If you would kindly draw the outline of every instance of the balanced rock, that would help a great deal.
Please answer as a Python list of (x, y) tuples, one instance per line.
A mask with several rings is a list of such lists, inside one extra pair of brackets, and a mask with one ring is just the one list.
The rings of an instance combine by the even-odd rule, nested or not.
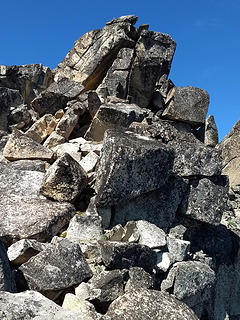
[(9, 138), (6, 145), (5, 146), (3, 152), (4, 157), (12, 161), (12, 160), (29, 159), (35, 159), (46, 160), (50, 161), (52, 159), (53, 153), (52, 151), (33, 140), (20, 131), (15, 129)]
[(42, 292), (45, 295), (53, 299), (57, 297), (62, 290), (78, 285), (83, 281), (91, 277), (92, 273), (81, 251), (80, 246), (65, 239), (63, 239), (56, 244), (52, 244), (44, 250), (25, 263), (19, 268), (21, 271), (30, 289)]
[(197, 127), (202, 124), (204, 124), (206, 115), (207, 115), (209, 103), (209, 97), (208, 93), (204, 90), (197, 88), (188, 86), (186, 87), (174, 87), (169, 93), (166, 103), (168, 103), (167, 107), (164, 111), (162, 115), (167, 119), (180, 121), (185, 122)]
[(204, 143), (206, 146), (215, 147), (218, 143), (218, 132), (214, 117), (213, 115), (209, 115), (207, 119), (206, 118), (205, 127)]
[(69, 154), (66, 153), (58, 159), (47, 171), (41, 188), (41, 192), (46, 196), (61, 202), (64, 201), (74, 201), (77, 197), (85, 188), (87, 183), (87, 179), (86, 174), (78, 162), (72, 158)]

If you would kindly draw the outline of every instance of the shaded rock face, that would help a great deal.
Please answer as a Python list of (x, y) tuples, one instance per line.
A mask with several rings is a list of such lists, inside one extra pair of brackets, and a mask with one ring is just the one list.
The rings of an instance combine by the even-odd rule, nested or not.
[[(136, 16), (130, 15), (112, 19), (103, 29), (89, 32), (75, 42), (74, 47), (53, 72), (41, 65), (13, 66), (0, 66), (0, 306), (0, 319), (15, 319), (55, 320), (76, 319), (102, 320), (125, 319), (173, 319), (230, 320), (239, 319), (240, 265), (240, 236), (239, 121), (218, 146), (217, 129), (213, 116), (206, 117), (209, 101), (209, 94), (201, 88), (175, 86), (168, 76), (176, 44), (169, 35), (150, 31), (148, 24), (135, 28)], [(35, 291), (21, 292), (29, 288)], [(8, 247), (8, 257), (4, 246)]]

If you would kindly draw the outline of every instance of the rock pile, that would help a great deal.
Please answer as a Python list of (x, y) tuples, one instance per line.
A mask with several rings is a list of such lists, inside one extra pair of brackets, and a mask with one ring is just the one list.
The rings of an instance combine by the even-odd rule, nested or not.
[(139, 319), (178, 319), (223, 320), (240, 318), (239, 236), (240, 232), (240, 186), (239, 163), (240, 127), (238, 122), (226, 138), (219, 144), (217, 129), (212, 115), (207, 118), (209, 95), (205, 90), (189, 86), (177, 88), (168, 77), (176, 45), (169, 35), (148, 30), (148, 25), (134, 26), (138, 17), (131, 15), (111, 20), (103, 29), (90, 31), (76, 41), (74, 47), (54, 71), (40, 65), (12, 66), (0, 66), (0, 234), (0, 319), (53, 319), (100, 319), (104, 320)]

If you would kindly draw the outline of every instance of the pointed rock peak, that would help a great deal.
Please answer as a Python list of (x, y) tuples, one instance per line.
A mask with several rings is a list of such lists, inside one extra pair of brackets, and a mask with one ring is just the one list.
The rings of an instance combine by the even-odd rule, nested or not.
[(134, 15), (125, 15), (127, 16), (122, 16), (118, 18), (114, 18), (110, 21), (105, 24), (107, 25), (111, 25), (116, 23), (120, 23), (124, 22), (129, 23), (133, 25), (138, 21), (138, 17)]
[(3, 155), (6, 159), (10, 160), (31, 159), (51, 160), (53, 155), (52, 151), (33, 140), (20, 131), (16, 129), (15, 129), (12, 134), (11, 134), (5, 147), (3, 151)]

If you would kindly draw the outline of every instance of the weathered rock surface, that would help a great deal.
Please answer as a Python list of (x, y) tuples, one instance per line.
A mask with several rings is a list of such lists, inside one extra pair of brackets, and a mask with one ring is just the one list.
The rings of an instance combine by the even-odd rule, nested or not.
[(115, 104), (105, 104), (101, 105), (92, 122), (90, 127), (85, 136), (86, 139), (97, 141), (103, 141), (104, 134), (107, 129), (112, 129), (127, 128), (133, 122), (140, 122), (145, 118), (143, 117), (147, 114), (146, 110), (145, 110), (133, 104), (123, 104), (119, 103)]
[(189, 217), (196, 220), (216, 225), (220, 223), (222, 216), (227, 204), (227, 200), (228, 180), (226, 176), (218, 176), (220, 177), (209, 179), (205, 178), (201, 179), (194, 179), (190, 180), (189, 190), (182, 203), (180, 209), (181, 214)]
[(204, 143), (206, 146), (215, 147), (218, 143), (218, 132), (214, 117), (213, 115), (209, 115), (207, 119), (206, 118), (205, 127)]
[(151, 140), (142, 138), (130, 133), (126, 133), (118, 131), (109, 130), (106, 134), (104, 139), (102, 155), (100, 161), (96, 183), (97, 197), (97, 202), (102, 206), (109, 206), (140, 195), (157, 189), (166, 183), (172, 163), (172, 155), (164, 146)]
[(94, 152), (89, 152), (79, 163), (80, 165), (84, 170), (87, 173), (94, 171), (94, 170), (96, 166), (99, 161), (99, 156)]
[(153, 268), (156, 263), (156, 255), (154, 251), (152, 251), (149, 247), (132, 243), (113, 242), (108, 241), (104, 242), (100, 242), (100, 250), (101, 254), (104, 264), (107, 268), (114, 269), (123, 269), (133, 267), (141, 267), (148, 272), (152, 272)]
[(170, 271), (166, 280), (163, 281), (161, 287), (162, 290), (171, 290), (176, 298), (184, 302), (191, 308), (195, 311), (197, 315), (201, 316), (204, 309), (207, 310), (207, 305), (211, 296), (211, 291), (213, 287), (215, 280), (215, 274), (213, 270), (208, 266), (200, 262), (194, 261), (188, 261), (186, 262), (180, 262), (176, 263)]
[(1, 218), (0, 227), (0, 235), (5, 243), (9, 245), (18, 240), (28, 238), (35, 239), (41, 242), (44, 241), (48, 241), (55, 235), (61, 231), (66, 224), (70, 221), (71, 217), (75, 214), (75, 210), (73, 206), (67, 203), (58, 203), (36, 197), (34, 198), (12, 195), (14, 196), (1, 196), (0, 205), (0, 214)]
[(20, 265), (28, 261), (29, 259), (45, 249), (47, 246), (47, 244), (38, 242), (38, 241), (31, 239), (22, 239), (11, 245), (8, 249), (7, 253), (9, 261), (14, 265)]
[(39, 143), (43, 142), (54, 130), (57, 124), (56, 121), (55, 117), (50, 114), (46, 114), (38, 120), (27, 130), (25, 134), (29, 137), (33, 139), (35, 141)]
[(129, 269), (129, 279), (126, 284), (125, 288), (125, 292), (135, 290), (150, 289), (153, 285), (153, 280), (149, 273), (145, 272), (143, 268), (137, 267), (133, 267)]
[(180, 320), (185, 319), (192, 320), (196, 320), (198, 319), (191, 309), (184, 304), (168, 294), (152, 290), (140, 290), (138, 291), (132, 291), (123, 295), (114, 301), (110, 306), (108, 310), (107, 315), (111, 317), (112, 320), (153, 320), (157, 319), (168, 320)]
[(162, 114), (166, 119), (175, 120), (185, 122), (190, 124), (193, 126), (198, 126), (204, 124), (206, 115), (207, 115), (209, 103), (209, 97), (208, 93), (204, 90), (197, 88), (188, 86), (186, 87), (174, 87), (170, 92), (167, 98), (166, 103), (170, 103), (169, 104)]
[(87, 181), (86, 173), (75, 159), (74, 159), (67, 153), (62, 156), (47, 170), (41, 189), (42, 194), (48, 197), (61, 202), (66, 201), (74, 201), (77, 197), (84, 189), (86, 187)]
[(233, 186), (240, 185), (240, 178), (238, 172), (239, 172), (240, 164), (240, 119), (233, 127), (229, 134), (226, 136), (220, 144), (219, 147), (222, 153), (223, 163), (223, 174), (225, 174), (229, 176), (229, 181), (231, 186)]
[(32, 106), (35, 111), (39, 113), (40, 117), (46, 113), (55, 114), (58, 110), (63, 109), (66, 107), (67, 102), (76, 98), (83, 91), (84, 87), (78, 83), (69, 79), (62, 79), (57, 82), (53, 82), (51, 85), (32, 101)]
[(29, 104), (38, 94), (49, 86), (53, 80), (51, 70), (47, 67), (45, 67), (41, 64), (32, 64), (28, 65), (16, 66), (17, 65), (10, 66), (0, 65), (0, 86), (9, 88), (19, 90), (24, 100), (24, 103)]
[(12, 160), (29, 159), (37, 159), (50, 161), (52, 159), (53, 153), (51, 150), (45, 147), (28, 137), (24, 134), (18, 130), (15, 129), (14, 131), (9, 138), (6, 145), (5, 146), (3, 152), (4, 157), (12, 161)]
[(63, 239), (55, 244), (54, 243), (22, 265), (19, 269), (22, 273), (30, 289), (42, 292), (45, 295), (53, 299), (57, 297), (60, 292), (65, 289), (70, 288), (79, 284), (83, 281), (91, 277), (92, 273), (81, 251), (80, 246), (65, 239)]
[(34, 291), (30, 290), (24, 292), (11, 294), (6, 292), (0, 292), (0, 316), (2, 320), (7, 320), (34, 319), (38, 316), (47, 319), (51, 318), (58, 310), (61, 310), (61, 307), (56, 304), (52, 301), (43, 296), (41, 293)]
[(71, 220), (69, 224), (69, 226), (67, 230), (67, 239), (68, 239), (73, 242), (77, 242), (91, 240), (101, 240), (103, 237), (103, 233), (101, 225), (101, 218), (97, 216), (83, 216), (76, 214)]

